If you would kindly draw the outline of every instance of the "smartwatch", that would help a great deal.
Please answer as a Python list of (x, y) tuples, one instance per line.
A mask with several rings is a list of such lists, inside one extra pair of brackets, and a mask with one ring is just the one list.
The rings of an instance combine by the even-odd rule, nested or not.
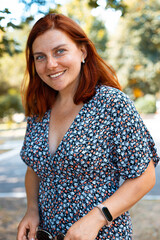
[(112, 224), (113, 218), (110, 212), (107, 207), (106, 207), (102, 204), (100, 204), (96, 206), (101, 212), (105, 218), (107, 222), (106, 226), (110, 226)]

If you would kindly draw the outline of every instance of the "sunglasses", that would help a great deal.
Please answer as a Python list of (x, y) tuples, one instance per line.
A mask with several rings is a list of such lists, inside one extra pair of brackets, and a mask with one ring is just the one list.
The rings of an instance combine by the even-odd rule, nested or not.
[(57, 236), (53, 237), (50, 233), (45, 230), (41, 229), (38, 229), (36, 233), (36, 239), (39, 240), (63, 240), (65, 236), (63, 233), (59, 233)]

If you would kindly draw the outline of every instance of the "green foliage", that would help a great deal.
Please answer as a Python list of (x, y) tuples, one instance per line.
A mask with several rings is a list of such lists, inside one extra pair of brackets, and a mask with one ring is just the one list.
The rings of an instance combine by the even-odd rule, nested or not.
[(20, 87), (21, 81), (22, 81), (25, 69), (25, 62), (24, 53), (20, 53), (22, 54), (15, 54), (15, 55), (11, 57), (7, 54), (4, 55), (3, 58), (0, 59), (0, 77), (1, 75), (0, 82), (0, 95), (3, 94), (7, 93), (9, 88), (14, 88), (18, 90)]
[[(160, 4), (159, 0), (140, 1), (136, 0), (132, 0), (131, 2), (128, 2), (128, 12), (123, 18), (120, 22), (115, 36), (113, 36), (110, 43), (109, 60), (116, 70), (119, 78), (124, 88), (124, 91), (128, 94), (134, 99), (148, 93), (155, 94), (160, 91), (160, 26)], [(139, 88), (139, 93), (137, 94)]]
[(12, 56), (16, 53), (20, 53), (21, 52), (20, 48), (20, 44), (16, 41), (14, 39), (10, 39), (6, 36), (3, 36), (1, 41), (0, 42), (0, 57), (2, 57), (4, 53), (8, 53), (11, 57)]
[(138, 98), (135, 102), (135, 106), (139, 113), (143, 113), (146, 114), (151, 113), (155, 113), (156, 111), (156, 100), (155, 96), (150, 94), (146, 94), (145, 96)]
[(10, 86), (9, 83), (3, 80), (1, 80), (0, 83), (0, 96), (6, 94), (7, 93)]
[(4, 118), (5, 116), (9, 116), (13, 114), (18, 112), (19, 113), (23, 112), (23, 108), (21, 103), (21, 99), (19, 94), (16, 94), (18, 93), (14, 91), (10, 91), (7, 95), (4, 95), (0, 96), (0, 118)]
[[(3, 56), (0, 60), (0, 77), (1, 75), (0, 82), (0, 118), (4, 118), (6, 116), (10, 116), (15, 113), (19, 112), (23, 112), (23, 110), (21, 102), (20, 91), (20, 87), (21, 81), (23, 77), (25, 68), (24, 53), (19, 53), (21, 54), (15, 54), (11, 56), (7, 54), (3, 54)], [(14, 37), (12, 38), (18, 39), (16, 40), (23, 43), (21, 45), (24, 49), (24, 42), (27, 36), (24, 30), (24, 29), (21, 31), (16, 30), (9, 34), (8, 32), (8, 36), (10, 38)], [(27, 28), (26, 31), (28, 31)]]
[(14, 39), (12, 38), (8, 38), (8, 36), (6, 34), (6, 30), (9, 29), (20, 29), (23, 27), (20, 25), (16, 25), (11, 21), (13, 20), (8, 21), (8, 24), (7, 22), (6, 27), (2, 26), (1, 21), (5, 19), (6, 15), (11, 14), (11, 13), (6, 7), (4, 10), (0, 10), (0, 57), (4, 56), (2, 55), (6, 53), (7, 53), (11, 56), (16, 53), (17, 53), (21, 52), (19, 43)]
[[(122, 16), (126, 13), (127, 9), (127, 7), (123, 0), (106, 0), (106, 8), (112, 8), (116, 10), (121, 10), (122, 14)], [(93, 8), (97, 8), (99, 5), (99, 4), (98, 0), (89, 0), (88, 2), (89, 6)]]
[[(125, 13), (127, 9), (126, 4), (125, 5), (124, 0), (106, 0), (106, 8), (112, 8), (116, 10), (120, 10), (122, 11), (122, 15), (125, 14)], [(37, 4), (39, 6), (44, 6), (49, 2), (46, 0), (18, 0), (21, 2), (25, 4), (26, 8), (27, 11), (32, 5), (33, 4)], [(88, 7), (92, 8), (96, 8), (99, 7), (99, 0), (88, 0), (87, 3)], [(56, 1), (52, 0), (52, 3), (56, 3), (54, 4), (58, 5), (58, 1)], [(80, 0), (79, 0), (79, 2), (84, 2)], [(66, 3), (69, 2), (71, 1), (66, 1)], [(41, 12), (40, 9), (39, 12)]]
[[(11, 13), (6, 7), (4, 10), (0, 10), (0, 22), (4, 19), (5, 19), (4, 13), (5, 14), (11, 14)], [(5, 28), (3, 26), (2, 27), (0, 23), (0, 30), (4, 32), (5, 32)]]
[(44, 6), (45, 5), (47, 1), (45, 0), (26, 0), (28, 1), (24, 0), (20, 0), (20, 2), (24, 3), (26, 7), (26, 8), (30, 8), (32, 5), (33, 4), (41, 5)]
[[(2, 26), (1, 21), (7, 18), (5, 17), (12, 13), (6, 8), (4, 10), (0, 10), (0, 34), (2, 37), (0, 36), (0, 57), (4, 56), (2, 55), (6, 53), (10, 55), (12, 55), (21, 51), (19, 43), (14, 39), (10, 39), (5, 36), (7, 35), (4, 35), (10, 28), (15, 29), (20, 29), (26, 24), (28, 24), (33, 21), (35, 16), (28, 16), (30, 9), (34, 4), (38, 6), (37, 11), (37, 13), (41, 13), (45, 14), (50, 11), (50, 4), (48, 3), (51, 3), (55, 5), (54, 10), (54, 12), (58, 12), (59, 7), (61, 7), (61, 5), (57, 3), (59, 2), (53, 0), (49, 2), (50, 1), (46, 0), (19, 0), (19, 2), (24, 4), (24, 12), (22, 15), (22, 23), (19, 25), (15, 25), (12, 20), (12, 19), (8, 20), (6, 27)], [(121, 10), (122, 12), (122, 16), (126, 11), (126, 5), (125, 5), (123, 0), (106, 0), (106, 8), (113, 8), (116, 10)], [(98, 1), (99, 0), (87, 0), (87, 6), (85, 6), (91, 9), (91, 8), (95, 8), (99, 6)], [(84, 1), (78, 0), (77, 0), (81, 5), (85, 2)], [(74, 14), (76, 17), (77, 13), (75, 10)], [(72, 9), (75, 6), (71, 3)], [(72, 2), (70, 1), (66, 1), (66, 5), (68, 2)], [(2, 36), (1, 32), (4, 32)], [(83, 10), (85, 9), (84, 7)], [(73, 13), (72, 16), (73, 18)]]
[(108, 35), (105, 27), (103, 23), (97, 19), (94, 18), (89, 34), (89, 37), (93, 42), (99, 54), (99, 55), (105, 59), (106, 57), (106, 44), (108, 40)]
[(96, 17), (92, 16), (91, 11), (92, 10), (88, 5), (88, 0), (83, 0), (83, 2), (79, 0), (72, 0), (62, 6), (59, 6), (58, 11), (59, 12), (61, 13), (62, 12), (64, 13), (75, 21), (79, 23), (80, 25), (84, 30), (95, 45), (96, 48), (99, 54), (104, 58), (106, 57), (106, 53), (105, 55), (106, 49), (106, 44), (108, 40), (108, 36), (107, 31), (103, 22), (97, 19)]

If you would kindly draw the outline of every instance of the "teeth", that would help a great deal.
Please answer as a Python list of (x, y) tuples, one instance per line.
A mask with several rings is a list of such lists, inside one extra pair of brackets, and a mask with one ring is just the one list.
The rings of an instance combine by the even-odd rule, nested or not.
[(63, 74), (65, 72), (61, 72), (53, 75), (50, 75), (51, 78), (54, 78), (59, 76)]

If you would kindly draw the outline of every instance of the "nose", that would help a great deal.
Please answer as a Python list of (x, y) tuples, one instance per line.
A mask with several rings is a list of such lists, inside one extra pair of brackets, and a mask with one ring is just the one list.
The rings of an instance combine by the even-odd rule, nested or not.
[(57, 64), (57, 59), (52, 56), (51, 56), (47, 58), (47, 68), (50, 69), (57, 67), (58, 63)]

